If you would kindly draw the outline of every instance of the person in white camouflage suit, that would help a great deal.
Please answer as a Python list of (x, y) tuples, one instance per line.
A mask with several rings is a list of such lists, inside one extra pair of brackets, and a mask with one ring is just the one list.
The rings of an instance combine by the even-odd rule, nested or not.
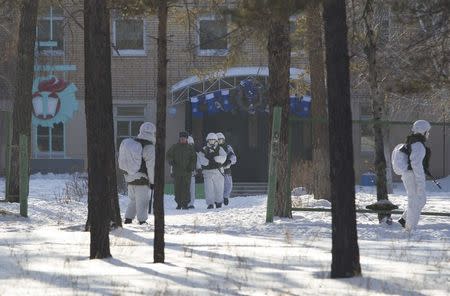
[[(405, 187), (408, 197), (408, 203), (407, 208), (398, 222), (408, 231), (414, 230), (418, 224), (421, 212), (426, 203), (426, 196), (425, 185), (426, 175), (431, 175), (429, 172), (429, 163), (431, 152), (425, 143), (429, 136), (431, 126), (429, 122), (424, 120), (417, 120), (412, 127), (412, 134), (409, 135), (406, 140), (406, 145), (408, 157), (408, 170), (402, 174), (401, 178)], [(393, 166), (400, 166), (394, 163)]]
[(231, 168), (231, 166), (236, 164), (237, 160), (236, 154), (235, 154), (233, 149), (230, 145), (226, 143), (226, 139), (222, 132), (218, 132), (220, 133), (216, 133), (218, 139), (219, 145), (220, 146), (224, 149), (227, 154), (227, 158), (222, 167), (224, 168), (224, 205), (228, 205), (231, 192), (232, 192), (233, 184)]
[[(198, 153), (200, 152), (197, 152), (197, 157), (196, 168), (197, 169), (192, 172), (190, 187), (190, 201), (188, 205), (188, 208), (191, 209), (195, 208), (196, 190), (196, 186), (195, 188), (196, 182), (196, 176), (197, 172), (201, 170), (201, 165), (199, 162)], [(194, 140), (192, 136), (189, 136), (188, 139), (188, 144), (194, 146)]]
[(205, 195), (205, 200), (207, 205), (207, 209), (213, 209), (214, 205), (218, 208), (222, 208), (224, 188), (224, 179), (223, 164), (226, 160), (227, 155), (223, 148), (219, 146), (217, 137), (215, 133), (209, 133), (206, 138), (207, 143), (198, 154), (199, 161), (202, 166), (202, 171), (204, 179)]

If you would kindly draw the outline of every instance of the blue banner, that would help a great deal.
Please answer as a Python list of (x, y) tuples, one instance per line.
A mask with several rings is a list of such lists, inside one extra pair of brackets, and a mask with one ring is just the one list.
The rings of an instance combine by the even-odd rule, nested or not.
[(201, 110), (200, 105), (202, 102), (200, 101), (200, 97), (193, 97), (190, 99), (191, 103), (192, 116), (195, 118), (203, 118), (203, 113)]

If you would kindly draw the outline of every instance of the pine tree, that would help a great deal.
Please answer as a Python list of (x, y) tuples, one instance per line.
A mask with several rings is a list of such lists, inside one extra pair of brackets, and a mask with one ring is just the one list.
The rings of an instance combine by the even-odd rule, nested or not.
[(325, 121), (328, 119), (326, 90), (325, 83), (323, 33), (323, 24), (321, 16), (322, 6), (320, 1), (310, 1), (306, 8), (306, 23), (307, 27), (306, 36), (308, 50), (312, 100), (311, 110), (313, 121), (313, 179), (313, 191), (315, 199), (323, 199), (330, 200), (329, 156), (328, 133), (328, 127)]
[(168, 10), (167, 1), (163, 0), (158, 0), (157, 4), (158, 24), (158, 47), (157, 51), (158, 59), (157, 69), (158, 73), (157, 78), (157, 121), (155, 163), (155, 171), (158, 172), (155, 176), (154, 209), (155, 230), (154, 247), (154, 263), (164, 263), (165, 257), (164, 226), (165, 222), (164, 215), (164, 202), (165, 150), (166, 128), (167, 81), (167, 26)]
[(289, 141), (288, 137), (289, 125), (289, 94), (290, 64), (291, 43), (289, 33), (290, 24), (289, 21), (290, 16), (302, 11), (306, 5), (306, 1), (282, 0), (267, 1), (263, 0), (250, 0), (241, 2), (236, 9), (232, 11), (234, 22), (242, 28), (251, 28), (260, 35), (264, 36), (267, 41), (266, 50), (267, 48), (269, 73), (268, 84), (268, 101), (270, 109), (269, 123), (272, 119), (273, 107), (278, 106), (282, 108), (280, 144), (277, 162), (276, 200), (274, 214), (280, 217), (292, 217), (292, 208), (290, 194), (290, 184), (288, 184), (288, 151)]
[[(366, 0), (365, 9), (363, 16), (366, 32), (366, 50), (368, 66), (368, 73), (370, 100), (372, 104), (372, 113), (374, 121), (373, 125), (375, 149), (375, 157), (374, 164), (376, 175), (377, 201), (388, 199), (387, 181), (386, 174), (386, 166), (385, 151), (383, 133), (381, 122), (383, 120), (385, 111), (384, 96), (378, 82), (377, 47), (377, 40), (373, 26), (374, 22), (374, 5), (373, 0)], [(380, 221), (385, 217), (391, 215), (382, 214), (378, 215)]]
[(15, 99), (13, 105), (13, 116), (12, 123), (13, 129), (11, 147), (11, 154), (10, 181), (6, 196), (8, 202), (19, 202), (19, 135), (23, 134), (30, 137), (31, 127), (32, 105), (31, 101), (32, 95), (32, 90), (34, 71), (34, 52), (36, 36), (36, 31), (38, 4), (39, 0), (22, 0), (20, 3), (20, 14), (19, 35), (17, 47), (17, 57), (15, 86)]
[(289, 93), (290, 67), (290, 59), (291, 47), (289, 34), (290, 22), (289, 24), (290, 11), (285, 8), (283, 1), (273, 1), (272, 12), (271, 16), (268, 20), (268, 28), (267, 32), (268, 40), (267, 46), (269, 74), (268, 83), (268, 98), (270, 109), (270, 118), (269, 122), (272, 122), (273, 108), (277, 106), (282, 108), (282, 114), (280, 136), (280, 144), (277, 162), (278, 166), (276, 193), (276, 201), (274, 211), (275, 216), (292, 218), (290, 192), (286, 192), (290, 186), (288, 183), (288, 174), (286, 174), (288, 163), (288, 153), (289, 139), (288, 135), (289, 127)]
[(113, 118), (112, 108), (110, 26), (110, 16), (106, 1), (100, 0), (84, 0), (84, 7), (85, 11), (84, 20), (85, 58), (85, 105), (87, 136), (88, 160), (88, 220), (90, 224), (90, 259), (99, 259), (111, 257), (109, 239), (110, 220), (113, 216), (112, 207), (113, 201), (117, 196)]
[(168, 12), (170, 5), (175, 1), (159, 0), (151, 0), (147, 1), (133, 0), (113, 0), (112, 2), (117, 9), (130, 15), (137, 15), (145, 13), (156, 13), (158, 17), (157, 57), (157, 93), (156, 102), (157, 106), (156, 115), (157, 120), (156, 125), (155, 164), (155, 169), (154, 190), (153, 203), (155, 228), (154, 233), (154, 246), (153, 255), (155, 263), (165, 263), (165, 251), (164, 230), (165, 224), (164, 201), (165, 171), (165, 153), (166, 131), (167, 86), (167, 32)]
[(353, 162), (352, 122), (350, 98), (349, 55), (348, 57), (346, 14), (345, 0), (326, 0), (324, 4), (324, 11), (327, 77), (329, 120), (330, 169), (332, 212), (332, 254), (331, 277), (336, 278), (357, 276), (361, 274), (361, 269), (359, 259), (359, 250), (357, 239), (355, 202), (355, 186)]

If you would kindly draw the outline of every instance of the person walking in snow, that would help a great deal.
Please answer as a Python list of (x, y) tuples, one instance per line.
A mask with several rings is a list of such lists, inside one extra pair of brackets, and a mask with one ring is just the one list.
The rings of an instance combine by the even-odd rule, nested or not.
[(219, 146), (222, 147), (225, 151), (227, 155), (227, 157), (222, 167), (223, 167), (224, 171), (224, 205), (228, 205), (230, 196), (232, 190), (233, 184), (231, 170), (231, 166), (237, 163), (237, 158), (231, 145), (227, 144), (226, 141), (224, 134), (220, 132), (216, 134), (218, 139)]
[(155, 148), (155, 135), (156, 129), (154, 123), (146, 122), (140, 126), (139, 134), (133, 140), (142, 146), (141, 164), (139, 170), (133, 174), (125, 173), (124, 178), (128, 185), (128, 196), (130, 200), (125, 213), (125, 219), (124, 224), (131, 224), (136, 215), (140, 225), (145, 224), (148, 218), (148, 211), (150, 199), (150, 190), (153, 190), (154, 178)]
[[(197, 172), (197, 170), (201, 170), (201, 166), (198, 160), (198, 152), (196, 152), (196, 170), (195, 169), (192, 173), (190, 187), (190, 201), (188, 205), (188, 208), (191, 209), (195, 208), (196, 190), (196, 186), (195, 188), (196, 183), (196, 179), (195, 179)], [(191, 135), (188, 138), (188, 144), (194, 147), (194, 140)]]
[(398, 221), (406, 230), (411, 231), (415, 229), (418, 223), (421, 211), (426, 203), (426, 198), (425, 185), (426, 175), (430, 175), (428, 170), (431, 153), (430, 149), (425, 144), (426, 140), (428, 139), (431, 126), (429, 122), (424, 120), (417, 120), (412, 127), (412, 134), (409, 135), (406, 140), (406, 146), (409, 157), (408, 162), (408, 169), (403, 173), (401, 177), (407, 193), (408, 199), (407, 209), (404, 212), (402, 216)]
[(195, 170), (197, 161), (197, 156), (193, 146), (188, 144), (188, 133), (184, 131), (179, 133), (179, 142), (170, 147), (167, 153), (167, 159), (173, 170), (175, 198), (177, 205), (176, 209), (188, 209), (190, 201), (190, 188), (192, 173)]
[(209, 133), (206, 138), (207, 144), (202, 149), (199, 154), (199, 160), (202, 167), (202, 171), (204, 179), (205, 195), (206, 205), (207, 203), (207, 209), (213, 209), (215, 203), (216, 208), (221, 208), (223, 202), (224, 184), (224, 174), (222, 166), (226, 159), (226, 153), (223, 148), (219, 146), (217, 136), (215, 133)]

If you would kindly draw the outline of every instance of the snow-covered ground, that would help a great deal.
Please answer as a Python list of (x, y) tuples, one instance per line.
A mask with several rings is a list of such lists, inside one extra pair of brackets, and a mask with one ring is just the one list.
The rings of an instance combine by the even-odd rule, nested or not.
[[(74, 197), (66, 198), (63, 193), (65, 185), (74, 178), (68, 175), (35, 175), (31, 177), (28, 219), (9, 214), (0, 214), (0, 295), (302, 295), (449, 295), (450, 261), (449, 251), (450, 217), (422, 216), (417, 231), (410, 235), (406, 234), (397, 222), (390, 226), (377, 224), (376, 214), (357, 214), (359, 245), (363, 276), (349, 279), (330, 279), (331, 249), (331, 214), (324, 212), (294, 212), (294, 219), (278, 219), (272, 224), (265, 224), (266, 196), (238, 197), (231, 199), (230, 205), (221, 209), (207, 210), (204, 200), (196, 200), (196, 210), (176, 210), (172, 196), (166, 196), (166, 264), (153, 264), (153, 216), (146, 227), (134, 224), (112, 231), (110, 238), (113, 258), (105, 260), (89, 260), (89, 233), (82, 231), (87, 211), (86, 199)], [(437, 191), (432, 183), (427, 184), (428, 202), (423, 211), (450, 213), (450, 176), (441, 181), (444, 191)], [(357, 207), (362, 208), (376, 199), (373, 187), (357, 186)], [(294, 197), (294, 204), (306, 207), (329, 206), (327, 201), (315, 201), (310, 196)], [(395, 193), (389, 198), (403, 209), (407, 201), (402, 184), (396, 184)], [(15, 213), (19, 212), (19, 204), (0, 203), (0, 209)], [(0, 198), (4, 198), (4, 180), (0, 178)], [(127, 197), (120, 197), (122, 213), (127, 205)]]

